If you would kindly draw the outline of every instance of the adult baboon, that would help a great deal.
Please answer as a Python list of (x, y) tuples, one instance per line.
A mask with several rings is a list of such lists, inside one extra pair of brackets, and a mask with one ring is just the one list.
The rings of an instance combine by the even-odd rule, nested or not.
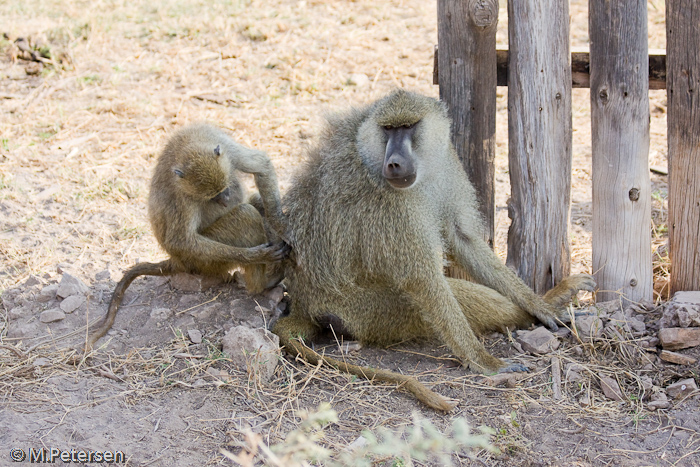
[(141, 275), (168, 275), (185, 272), (231, 279), (230, 272), (236, 266), (243, 266), (247, 289), (252, 293), (258, 293), (282, 279), (281, 271), (269, 270), (271, 264), (280, 261), (289, 250), (285, 244), (269, 245), (260, 211), (244, 201), (246, 195), (235, 171), (253, 174), (260, 194), (252, 199), (274, 218), (280, 208), (279, 193), (275, 171), (265, 152), (247, 148), (235, 142), (221, 130), (206, 124), (193, 124), (181, 129), (170, 138), (155, 167), (149, 195), (148, 212), (154, 235), (163, 249), (171, 256), (160, 263), (140, 263), (127, 270), (115, 289), (104, 321), (88, 338), (88, 348), (92, 347), (111, 327), (126, 289), (134, 279)]
[[(291, 301), (289, 315), (279, 319), (273, 329), (284, 344), (314, 361), (321, 357), (301, 345), (296, 338), (311, 340), (319, 329), (318, 318), (328, 314), (337, 316), (356, 339), (367, 345), (385, 345), (411, 338), (438, 337), (472, 370), (480, 372), (518, 371), (524, 367), (506, 362), (489, 354), (475, 335), (508, 327), (526, 326), (538, 320), (555, 329), (562, 305), (581, 289), (592, 290), (594, 283), (590, 275), (571, 276), (541, 298), (505, 266), (482, 239), (482, 222), (478, 213), (475, 191), (466, 176), (450, 140), (450, 123), (444, 103), (399, 89), (371, 105), (331, 118), (320, 141), (284, 199), (287, 222), (286, 237), (294, 249), (284, 275)], [(438, 409), (449, 410), (451, 403), (400, 375), (351, 366), (325, 359), (348, 372), (406, 384), (421, 400)], [(444, 254), (465, 270), (473, 281), (446, 278), (443, 273)]]

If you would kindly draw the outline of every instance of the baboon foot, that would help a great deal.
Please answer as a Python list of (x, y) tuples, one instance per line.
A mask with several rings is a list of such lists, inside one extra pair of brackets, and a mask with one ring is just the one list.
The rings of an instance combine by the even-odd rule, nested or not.
[(595, 290), (596, 284), (592, 276), (588, 274), (578, 274), (569, 276), (561, 281), (558, 285), (549, 291), (543, 296), (544, 300), (555, 308), (559, 308), (570, 302), (577, 293), (582, 290), (592, 292)]
[(499, 369), (497, 373), (506, 373), (525, 372), (529, 372), (529, 368), (525, 365), (520, 363), (512, 362), (508, 360), (503, 361), (508, 365)]

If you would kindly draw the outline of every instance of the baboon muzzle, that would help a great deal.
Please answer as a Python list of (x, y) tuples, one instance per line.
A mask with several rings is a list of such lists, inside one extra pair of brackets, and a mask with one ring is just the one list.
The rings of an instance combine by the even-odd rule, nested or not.
[(388, 136), (382, 174), (391, 186), (397, 188), (408, 188), (416, 181), (416, 172), (413, 157), (411, 138), (413, 131), (413, 127), (398, 127), (396, 128), (385, 129)]
[(221, 192), (213, 198), (212, 197), (212, 201), (214, 201), (225, 207), (227, 207), (227, 205), (230, 200), (230, 189), (228, 186), (226, 189)]

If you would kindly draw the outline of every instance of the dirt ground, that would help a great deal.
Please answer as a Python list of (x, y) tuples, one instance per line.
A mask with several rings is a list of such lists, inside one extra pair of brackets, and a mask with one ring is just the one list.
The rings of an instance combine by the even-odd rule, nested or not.
[[(280, 442), (301, 423), (296, 411), (330, 402), (340, 420), (327, 426), (322, 444), (338, 454), (366, 430), (406, 428), (417, 411), (444, 430), (454, 418), (465, 417), (472, 427), (487, 426), (496, 431), (491, 440), (501, 453), (476, 450), (451, 456), (456, 465), (700, 465), (700, 406), (697, 395), (670, 400), (669, 408), (650, 410), (649, 402), (673, 382), (699, 377), (697, 367), (661, 362), (654, 341), (668, 277), (666, 242), (666, 177), (652, 172), (656, 302), (616, 311), (620, 304), (607, 304), (595, 310), (606, 326), (628, 320), (646, 323), (637, 333), (607, 333), (591, 341), (567, 329), (558, 334), (559, 348), (543, 356), (521, 353), (513, 340), (498, 333), (485, 339), (493, 354), (522, 362), (532, 370), (503, 385), (460, 368), (445, 348), (429, 343), (407, 343), (388, 349), (364, 348), (344, 356), (351, 361), (411, 373), (440, 393), (461, 401), (447, 416), (429, 411), (400, 389), (370, 383), (283, 357), (271, 381), (263, 381), (221, 354), (220, 339), (232, 326), (264, 327), (271, 317), (269, 297), (249, 297), (241, 287), (221, 285), (192, 294), (174, 288), (167, 279), (143, 278), (132, 284), (107, 344), (76, 366), (73, 349), (85, 340), (85, 324), (100, 319), (122, 271), (137, 262), (163, 259), (146, 218), (150, 172), (168, 134), (188, 122), (207, 120), (226, 128), (239, 142), (270, 153), (284, 193), (306, 147), (316, 137), (324, 112), (372, 101), (397, 86), (438, 97), (438, 88), (432, 85), (433, 47), (437, 40), (435, 1), (228, 1), (10, 0), (0, 3), (0, 99), (0, 293), (0, 417), (1, 465), (10, 465), (10, 450), (37, 448), (121, 450), (132, 466), (232, 465), (218, 450), (240, 451), (245, 444), (244, 429), (248, 427), (270, 445)], [(591, 272), (591, 181), (590, 107), (588, 89), (573, 91), (572, 272)], [(505, 259), (508, 186), (507, 159), (507, 90), (499, 87), (497, 131), (497, 252)], [(650, 91), (651, 131), (650, 166), (666, 166), (666, 91)], [(89, 286), (80, 305), (58, 322), (42, 323), (40, 314), (61, 307), (54, 289), (70, 273)], [(649, 48), (665, 48), (663, 0), (649, 0)], [(587, 0), (571, 0), (572, 46), (587, 46)], [(602, 393), (600, 381), (605, 375), (616, 379), (623, 397), (617, 402)], [(498, 45), (507, 46), (506, 2), (501, 2)], [(50, 51), (51, 58), (30, 59), (22, 47)], [(561, 385), (553, 383), (553, 364), (561, 364)], [(382, 465), (406, 465), (408, 461), (386, 456)], [(327, 351), (338, 353), (329, 336)], [(680, 352), (698, 358), (698, 349)]]

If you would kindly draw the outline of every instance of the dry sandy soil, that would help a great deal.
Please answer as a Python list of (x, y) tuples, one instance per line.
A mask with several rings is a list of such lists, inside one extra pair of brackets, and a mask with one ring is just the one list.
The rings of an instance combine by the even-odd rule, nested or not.
[[(413, 423), (412, 413), (419, 412), (444, 431), (455, 417), (465, 417), (473, 427), (486, 426), (496, 431), (490, 440), (500, 453), (477, 450), (452, 455), (457, 465), (700, 465), (700, 413), (697, 397), (675, 399), (668, 409), (651, 411), (647, 404), (653, 392), (683, 378), (698, 378), (697, 368), (660, 362), (653, 341), (669, 270), (665, 253), (666, 177), (652, 173), (656, 301), (627, 311), (646, 322), (646, 332), (587, 340), (564, 329), (558, 350), (542, 357), (521, 353), (507, 336), (489, 335), (485, 344), (497, 355), (522, 362), (532, 369), (503, 388), (458, 366), (446, 348), (427, 343), (406, 343), (390, 349), (362, 349), (344, 356), (355, 362), (412, 373), (441, 393), (461, 401), (450, 415), (430, 412), (396, 387), (374, 385), (332, 371), (283, 358), (271, 382), (262, 381), (221, 354), (220, 338), (232, 325), (264, 326), (269, 316), (256, 305), (266, 306), (266, 297), (251, 298), (237, 286), (218, 286), (199, 293), (182, 293), (164, 279), (142, 278), (131, 287), (107, 344), (76, 365), (72, 348), (85, 339), (85, 325), (103, 315), (116, 280), (133, 263), (165, 258), (151, 234), (145, 212), (150, 172), (167, 136), (187, 122), (207, 120), (226, 128), (240, 142), (270, 153), (284, 193), (307, 145), (317, 136), (324, 111), (370, 102), (398, 86), (438, 97), (438, 89), (432, 85), (433, 46), (437, 42), (435, 1), (410, 0), (386, 2), (354, 1), (132, 1), (8, 0), (0, 3), (0, 87), (0, 289), (3, 293), (0, 314), (0, 465), (10, 465), (10, 448), (122, 450), (131, 465), (232, 465), (218, 450), (242, 451), (246, 426), (270, 445), (279, 443), (301, 423), (297, 412), (329, 401), (340, 419), (326, 426), (322, 444), (337, 454), (367, 429), (400, 429)], [(590, 110), (588, 90), (574, 90), (574, 154), (572, 224), (572, 271), (590, 273)], [(504, 257), (507, 226), (507, 90), (499, 87), (497, 138), (497, 252)], [(85, 302), (59, 322), (43, 324), (38, 315), (61, 305), (51, 286), (60, 282), (66, 270), (89, 286)], [(666, 165), (666, 91), (651, 91), (651, 165)], [(663, 0), (649, 0), (649, 48), (665, 48)], [(587, 46), (587, 1), (571, 0), (572, 46)], [(14, 40), (31, 37), (28, 45), (50, 49), (51, 60), (29, 61)], [(562, 398), (553, 398), (552, 356), (581, 377), (562, 374)], [(603, 395), (599, 380), (606, 375), (616, 379), (624, 396), (617, 402)], [(507, 46), (507, 17), (502, 1), (498, 45)], [(407, 465), (410, 461), (389, 455), (376, 460), (383, 465)], [(616, 303), (599, 310), (607, 324)], [(194, 328), (205, 336), (200, 344), (188, 338)], [(418, 465), (439, 465), (436, 461), (414, 462)]]

